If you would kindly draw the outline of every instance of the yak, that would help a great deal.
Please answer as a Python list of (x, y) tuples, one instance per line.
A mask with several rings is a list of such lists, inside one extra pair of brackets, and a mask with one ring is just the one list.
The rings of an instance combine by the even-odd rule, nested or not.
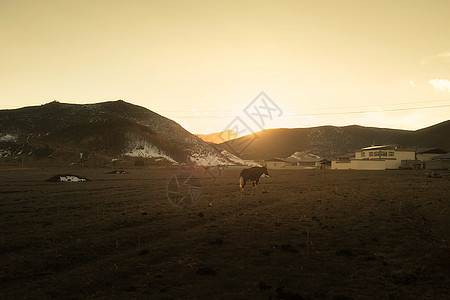
[(240, 180), (239, 178), (240, 188), (243, 189), (247, 181), (252, 181), (253, 186), (256, 188), (260, 178), (264, 175), (268, 177), (270, 177), (270, 176), (266, 167), (253, 167), (251, 168), (242, 170), (240, 174)]

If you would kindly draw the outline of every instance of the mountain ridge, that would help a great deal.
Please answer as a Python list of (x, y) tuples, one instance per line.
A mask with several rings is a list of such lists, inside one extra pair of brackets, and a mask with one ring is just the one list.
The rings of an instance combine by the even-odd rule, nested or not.
[(57, 154), (74, 160), (75, 155), (82, 153), (99, 156), (110, 159), (129, 157), (153, 158), (160, 160), (165, 160), (171, 163), (191, 163), (205, 165), (230, 164), (234, 157), (226, 153), (222, 153), (212, 146), (192, 134), (177, 123), (146, 108), (126, 102), (121, 100), (86, 104), (80, 104), (62, 103), (55, 101), (38, 106), (34, 106), (5, 110), (0, 110), (0, 157), (19, 156), (26, 152), (30, 155), (37, 152), (43, 156), (52, 157)]
[(287, 157), (296, 152), (301, 152), (305, 151), (322, 157), (333, 158), (356, 150), (366, 146), (378, 144), (393, 144), (405, 148), (434, 147), (446, 150), (450, 150), (450, 139), (448, 139), (450, 131), (450, 120), (417, 130), (407, 130), (387, 128), (370, 127), (359, 125), (353, 125), (339, 126), (325, 125), (316, 127), (300, 128), (289, 128), (269, 129), (257, 132), (253, 135), (249, 135), (230, 141), (219, 144), (222, 148), (240, 154), (243, 159), (268, 159), (274, 157)]
[(79, 160), (80, 153), (84, 153), (84, 157), (98, 157), (111, 160), (122, 158), (147, 158), (172, 164), (192, 163), (201, 165), (238, 164), (246, 164), (242, 159), (262, 160), (274, 157), (287, 157), (297, 152), (304, 152), (328, 158), (333, 158), (372, 144), (393, 144), (402, 147), (433, 147), (450, 150), (450, 120), (417, 130), (407, 130), (356, 125), (336, 126), (328, 125), (304, 128), (287, 128), (269, 129), (218, 144), (204, 141), (174, 121), (144, 107), (129, 103), (121, 100), (86, 104), (61, 103), (56, 101), (37, 106), (32, 106), (15, 109), (0, 110), (0, 158), (6, 157), (20, 159), (31, 156), (37, 159), (58, 157), (63, 162)]

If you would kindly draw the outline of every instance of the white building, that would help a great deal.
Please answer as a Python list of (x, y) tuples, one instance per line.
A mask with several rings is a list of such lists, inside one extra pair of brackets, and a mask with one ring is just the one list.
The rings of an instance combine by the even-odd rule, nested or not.
[(381, 146), (375, 146), (367, 147), (355, 152), (355, 157), (348, 160), (334, 160), (331, 165), (331, 169), (350, 169), (373, 170), (399, 169), (405, 162), (417, 160), (416, 159), (414, 150), (397, 149), (397, 147), (389, 145), (383, 145)]

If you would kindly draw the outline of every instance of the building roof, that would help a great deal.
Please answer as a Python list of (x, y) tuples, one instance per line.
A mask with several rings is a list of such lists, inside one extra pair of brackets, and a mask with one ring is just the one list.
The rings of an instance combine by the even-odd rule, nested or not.
[(264, 162), (291, 162), (287, 160), (282, 158), (277, 157), (273, 157), (273, 158), (267, 160)]
[(341, 155), (336, 158), (340, 159), (349, 159), (355, 157), (355, 153), (346, 153), (348, 154)]
[(373, 146), (362, 148), (361, 151), (370, 150), (393, 150), (396, 148), (391, 145), (381, 145), (377, 146)]
[(372, 146), (363, 148), (359, 151), (376, 150), (391, 150), (407, 152), (415, 152), (415, 149), (399, 149), (397, 146), (393, 145), (382, 145), (378, 146)]
[(416, 153), (421, 154), (429, 153), (430, 154), (443, 154), (447, 153), (447, 151), (437, 148), (417, 148), (416, 151)]
[(297, 162), (298, 160), (298, 159), (293, 157), (289, 157), (285, 159), (285, 161), (293, 163), (293, 162)]
[(432, 160), (443, 160), (450, 159), (450, 153), (445, 153), (447, 154), (443, 154), (432, 158)]
[(303, 162), (301, 163), (310, 162), (319, 162), (324, 160), (326, 159), (320, 158), (303, 158), (296, 161), (299, 162)]

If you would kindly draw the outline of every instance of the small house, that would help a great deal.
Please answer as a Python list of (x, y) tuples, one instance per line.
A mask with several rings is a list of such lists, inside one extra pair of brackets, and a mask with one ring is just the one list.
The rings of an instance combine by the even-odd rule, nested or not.
[(295, 164), (297, 166), (304, 169), (320, 169), (320, 165), (323, 160), (325, 160), (322, 158), (304, 158), (297, 160)]
[(265, 161), (265, 166), (266, 164), (267, 169), (284, 169), (286, 166), (291, 164), (288, 160), (281, 158), (275, 157), (271, 159)]
[(438, 156), (436, 156), (425, 162), (425, 167), (426, 169), (435, 170), (450, 170), (450, 153), (446, 153)]
[(416, 159), (421, 161), (423, 162), (431, 160), (434, 157), (447, 153), (447, 151), (437, 148), (417, 148), (416, 151)]

